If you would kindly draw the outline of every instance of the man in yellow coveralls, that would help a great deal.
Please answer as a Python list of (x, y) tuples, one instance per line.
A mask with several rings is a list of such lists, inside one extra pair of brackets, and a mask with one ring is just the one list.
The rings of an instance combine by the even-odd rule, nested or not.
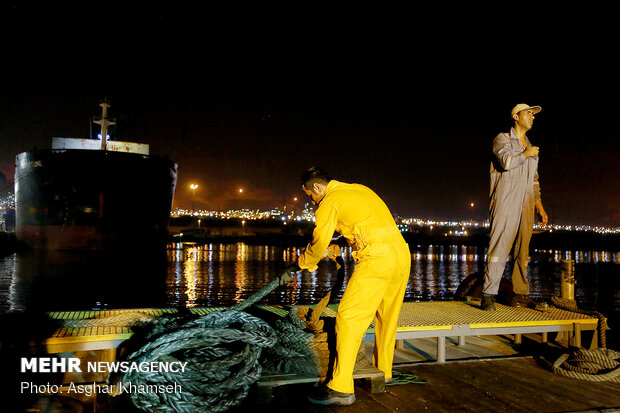
[(495, 311), (494, 298), (498, 291), (509, 253), (513, 249), (514, 263), (512, 278), (514, 296), (509, 305), (516, 307), (532, 307), (537, 304), (529, 297), (529, 284), (526, 277), (529, 257), (529, 244), (532, 235), (536, 210), (541, 217), (542, 224), (546, 226), (548, 219), (542, 204), (538, 173), (539, 147), (531, 145), (526, 133), (532, 128), (535, 115), (542, 110), (540, 106), (532, 106), (522, 103), (515, 106), (511, 112), (514, 124), (509, 133), (500, 133), (493, 141), (493, 158), (490, 171), (491, 184), (490, 189), (490, 239), (485, 270), (481, 308), (487, 311)]
[(356, 358), (362, 339), (375, 316), (375, 344), (373, 361), (377, 368), (384, 372), (386, 380), (391, 379), (397, 324), (410, 272), (411, 258), (409, 248), (398, 229), (388, 208), (378, 195), (364, 185), (344, 183), (334, 180), (322, 169), (313, 166), (302, 175), (303, 189), (317, 207), (315, 214), (315, 227), (312, 240), (300, 256), (297, 264), (289, 266), (280, 277), (282, 284), (290, 281), (298, 270), (314, 271), (329, 245), (335, 231), (345, 237), (353, 250), (352, 255), (356, 264), (338, 307), (336, 319), (336, 358), (331, 379), (307, 397), (312, 403), (327, 405), (335, 404), (350, 405), (355, 401), (353, 375)]

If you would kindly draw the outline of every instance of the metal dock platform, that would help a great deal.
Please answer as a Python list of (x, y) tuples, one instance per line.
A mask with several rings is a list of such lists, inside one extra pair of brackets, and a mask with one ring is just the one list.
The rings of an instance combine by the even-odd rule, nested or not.
[[(526, 308), (515, 308), (497, 304), (497, 311), (493, 312), (481, 311), (476, 303), (466, 302), (444, 301), (442, 302), (407, 302), (403, 304), (397, 331), (397, 340), (402, 346), (402, 340), (421, 338), (437, 338), (437, 362), (445, 362), (445, 343), (447, 337), (457, 337), (459, 345), (465, 344), (467, 336), (506, 335), (513, 335), (515, 343), (519, 344), (522, 334), (532, 333), (541, 334), (541, 341), (547, 341), (547, 333), (554, 332), (568, 334), (572, 345), (581, 347), (581, 331), (594, 331), (592, 347), (596, 347), (598, 317), (564, 310), (551, 306), (547, 312)], [(50, 318), (63, 322), (65, 326), (59, 329), (43, 343), (49, 353), (111, 349), (116, 348), (132, 335), (130, 323), (139, 319), (175, 313), (177, 309), (127, 309), (119, 310), (52, 312), (48, 314)], [(226, 308), (190, 308), (190, 312), (199, 315), (205, 315), (213, 311), (223, 310)], [(329, 305), (322, 315), (328, 317), (336, 315), (337, 305)], [(262, 308), (270, 310), (277, 314), (285, 315), (288, 310), (283, 308), (267, 306)], [(371, 324), (363, 341), (374, 341), (374, 330)]]
[[(397, 339), (402, 346), (402, 340), (421, 338), (437, 338), (437, 362), (445, 362), (445, 345), (447, 337), (457, 337), (459, 345), (464, 345), (468, 336), (513, 335), (515, 343), (520, 344), (522, 334), (541, 333), (541, 341), (546, 342), (548, 333), (553, 332), (568, 334), (572, 345), (581, 348), (581, 331), (589, 330), (594, 331), (592, 346), (596, 346), (598, 318), (593, 316), (564, 310), (552, 306), (546, 311), (527, 308), (517, 308), (496, 304), (497, 311), (492, 312), (479, 310), (477, 303), (446, 301), (443, 302), (412, 302), (404, 303), (400, 315), (397, 332)], [(374, 331), (371, 325), (363, 341), (374, 341)]]

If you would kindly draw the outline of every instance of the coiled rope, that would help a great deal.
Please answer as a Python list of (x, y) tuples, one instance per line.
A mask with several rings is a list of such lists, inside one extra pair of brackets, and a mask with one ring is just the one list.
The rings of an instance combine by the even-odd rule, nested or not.
[(571, 353), (566, 353), (559, 357), (552, 365), (552, 371), (556, 374), (567, 377), (596, 382), (608, 381), (615, 382), (620, 382), (620, 364), (618, 361), (620, 358), (620, 353), (609, 349), (598, 349), (594, 350), (580, 349), (576, 349)]
[(596, 382), (607, 381), (620, 382), (620, 353), (606, 348), (606, 331), (608, 328), (606, 319), (601, 313), (591, 310), (583, 310), (578, 308), (575, 300), (571, 300), (554, 296), (551, 299), (552, 303), (557, 307), (568, 311), (598, 316), (598, 329), (600, 349), (590, 350), (578, 348), (569, 353), (566, 353), (559, 357), (551, 366), (551, 370), (556, 374), (567, 377)]
[(251, 385), (261, 377), (263, 366), (272, 372), (294, 372), (317, 373), (316, 351), (313, 342), (315, 335), (305, 330), (306, 325), (292, 310), (284, 320), (281, 316), (273, 325), (243, 311), (280, 286), (277, 278), (253, 296), (223, 311), (216, 311), (204, 316), (186, 315), (175, 315), (158, 317), (143, 325), (139, 325), (132, 339), (133, 345), (140, 347), (125, 358), (129, 362), (187, 362), (185, 372), (145, 372), (134, 370), (112, 379), (112, 383), (121, 386), (128, 383), (142, 387), (181, 385), (182, 392), (132, 392), (130, 397), (136, 407), (149, 412), (222, 412), (240, 403), (247, 395)]

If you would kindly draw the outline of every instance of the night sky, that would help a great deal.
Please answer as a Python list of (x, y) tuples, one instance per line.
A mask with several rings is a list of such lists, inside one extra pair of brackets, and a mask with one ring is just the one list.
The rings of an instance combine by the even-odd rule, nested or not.
[(438, 219), (487, 219), (490, 151), (494, 136), (511, 128), (510, 109), (519, 102), (543, 107), (527, 137), (541, 149), (539, 171), (544, 204), (552, 223), (620, 226), (619, 155), (616, 126), (619, 110), (617, 44), (605, 10), (563, 12), (535, 18), (522, 11), (526, 23), (512, 21), (503, 13), (474, 21), (454, 10), (450, 17), (436, 10), (411, 14), (400, 10), (353, 10), (334, 13), (323, 10), (203, 10), (199, 12), (179, 9), (113, 10), (97, 18), (88, 10), (72, 9), (72, 13), (3, 5), (0, 19), (3, 41), (0, 105), (0, 170), (6, 177), (2, 190), (12, 182), (15, 154), (37, 147), (49, 147), (53, 136), (84, 138), (97, 133), (99, 126), (90, 124), (90, 117), (100, 114), (99, 101), (106, 97), (111, 102), (110, 115), (118, 121), (111, 139), (148, 143), (152, 154), (169, 156), (180, 165), (174, 207), (191, 208), (191, 184), (199, 184), (195, 197), (196, 207), (212, 209), (247, 206), (251, 208), (294, 207), (293, 196), (305, 201), (299, 182), (299, 175), (312, 164), (324, 167), (338, 180), (368, 184), (399, 216)]

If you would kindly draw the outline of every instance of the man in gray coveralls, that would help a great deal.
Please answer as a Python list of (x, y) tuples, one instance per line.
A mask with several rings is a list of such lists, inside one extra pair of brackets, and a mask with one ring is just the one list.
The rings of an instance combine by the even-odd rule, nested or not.
[(529, 243), (532, 235), (536, 210), (540, 216), (542, 225), (547, 225), (548, 218), (542, 204), (537, 170), (539, 147), (532, 146), (526, 134), (532, 127), (535, 115), (541, 111), (540, 105), (531, 107), (523, 103), (515, 106), (511, 112), (514, 124), (509, 133), (500, 133), (493, 141), (493, 159), (490, 170), (490, 215), (491, 231), (485, 271), (481, 309), (491, 311), (495, 311), (494, 298), (498, 291), (508, 256), (513, 246), (514, 267), (512, 274), (512, 280), (514, 295), (509, 305), (517, 307), (535, 306), (535, 302), (529, 297), (529, 284), (526, 276), (529, 257)]

